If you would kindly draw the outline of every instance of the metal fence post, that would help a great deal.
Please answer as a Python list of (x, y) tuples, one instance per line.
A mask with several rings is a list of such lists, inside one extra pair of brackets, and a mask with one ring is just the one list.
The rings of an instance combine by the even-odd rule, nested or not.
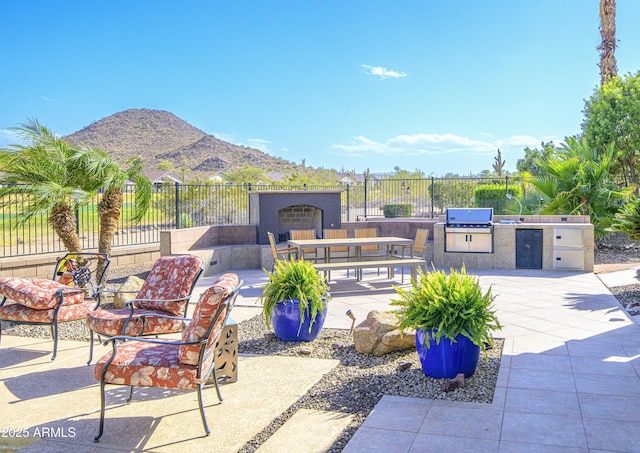
[(181, 228), (180, 221), (180, 203), (179, 199), (180, 195), (180, 184), (177, 180), (175, 183), (175, 201), (176, 223), (176, 229), (180, 229)]
[(433, 220), (434, 216), (434, 205), (435, 201), (434, 188), (434, 178), (432, 175), (431, 180), (431, 217)]
[(347, 222), (351, 221), (350, 220), (350, 185), (351, 184), (347, 183), (346, 188), (346, 194), (347, 214)]
[(366, 220), (367, 214), (367, 208), (368, 192), (367, 188), (368, 184), (368, 180), (365, 176), (364, 181), (364, 217)]

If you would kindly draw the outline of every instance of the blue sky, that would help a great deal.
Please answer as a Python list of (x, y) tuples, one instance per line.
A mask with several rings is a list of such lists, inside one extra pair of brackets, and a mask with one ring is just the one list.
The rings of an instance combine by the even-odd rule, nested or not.
[[(134, 107), (168, 110), (194, 126), (227, 141), (260, 149), (271, 155), (317, 167), (378, 172), (419, 169), (430, 175), (477, 173), (491, 167), (498, 148), (512, 171), (525, 146), (538, 147), (542, 140), (559, 141), (580, 131), (584, 103), (599, 83), (598, 58), (599, 31), (598, 0), (309, 1), (300, 0), (206, 1), (121, 1), (3, 0), (0, 4), (0, 42), (4, 43), (0, 79), (0, 146), (16, 142), (8, 129), (34, 117), (60, 135), (67, 135), (111, 114)], [(640, 0), (617, 0), (618, 71), (623, 74), (640, 70)]]

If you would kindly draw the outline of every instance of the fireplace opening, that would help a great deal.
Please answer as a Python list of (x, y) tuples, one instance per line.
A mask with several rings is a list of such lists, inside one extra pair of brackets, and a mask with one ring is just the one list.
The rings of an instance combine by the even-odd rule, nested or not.
[(290, 230), (306, 230), (311, 229), (315, 230), (316, 238), (321, 237), (323, 223), (322, 218), (323, 211), (315, 206), (305, 205), (294, 205), (283, 208), (278, 211), (278, 233), (277, 237), (279, 242), (285, 242), (290, 239)]

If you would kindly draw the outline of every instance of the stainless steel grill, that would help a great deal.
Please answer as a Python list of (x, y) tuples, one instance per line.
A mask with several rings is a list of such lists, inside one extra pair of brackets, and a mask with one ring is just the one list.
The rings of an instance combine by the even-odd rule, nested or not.
[(458, 252), (491, 253), (493, 250), (493, 208), (449, 208), (446, 212), (445, 239), (445, 252)]

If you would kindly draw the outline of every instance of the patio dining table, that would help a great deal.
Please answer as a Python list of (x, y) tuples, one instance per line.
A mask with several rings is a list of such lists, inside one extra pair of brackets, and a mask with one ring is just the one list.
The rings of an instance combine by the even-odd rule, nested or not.
[[(406, 264), (413, 265), (422, 263), (412, 263), (422, 260), (409, 259), (411, 260), (401, 259), (404, 256), (413, 256), (413, 247), (414, 241), (410, 239), (398, 237), (369, 237), (365, 238), (349, 238), (288, 240), (288, 245), (297, 247), (297, 258), (300, 258), (302, 249), (307, 248), (316, 248), (323, 249), (323, 262), (314, 264), (317, 269), (326, 272), (331, 270), (352, 268), (358, 270), (357, 274), (359, 280), (361, 277), (361, 269), (368, 267), (387, 267), (389, 270), (389, 277), (393, 278), (393, 266)], [(345, 246), (355, 249), (355, 261), (342, 261), (337, 263), (331, 262), (331, 256), (328, 252), (331, 247), (338, 247)], [(370, 260), (365, 260), (366, 256), (362, 252), (362, 248), (366, 246), (386, 246), (386, 252), (384, 259)], [(393, 250), (394, 247), (402, 247), (402, 253), (400, 257), (394, 257)], [(409, 255), (404, 254), (405, 248), (409, 248)]]

